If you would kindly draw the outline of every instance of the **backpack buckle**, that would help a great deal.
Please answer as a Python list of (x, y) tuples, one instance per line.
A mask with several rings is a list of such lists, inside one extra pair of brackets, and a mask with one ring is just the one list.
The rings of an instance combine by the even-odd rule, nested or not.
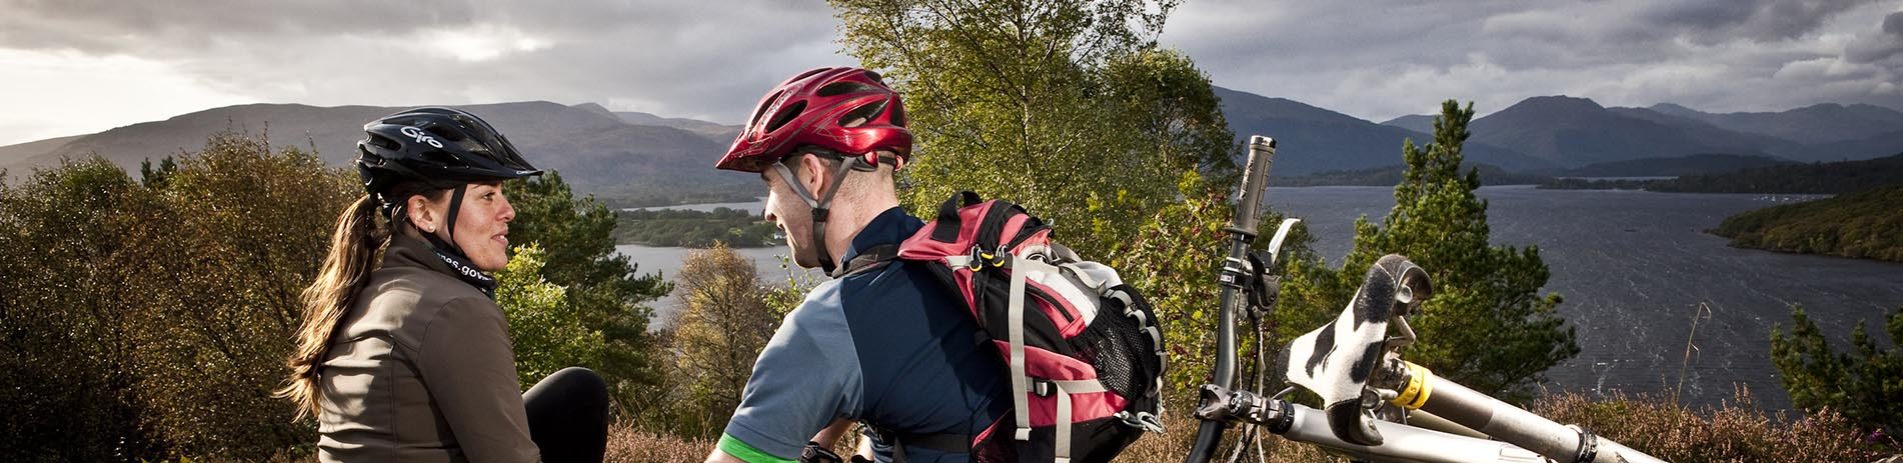
[(1029, 378), (1031, 383), (1031, 392), (1040, 397), (1050, 397), (1056, 394), (1058, 390), (1054, 381), (1036, 378)]
[(981, 270), (993, 255), (984, 251), (981, 245), (974, 245), (971, 249), (968, 258), (968, 266), (973, 272)]
[(1147, 412), (1140, 412), (1133, 414), (1126, 410), (1119, 412), (1112, 416), (1121, 420), (1123, 424), (1135, 428), (1157, 433), (1162, 433), (1164, 430), (1159, 418), (1154, 414)]

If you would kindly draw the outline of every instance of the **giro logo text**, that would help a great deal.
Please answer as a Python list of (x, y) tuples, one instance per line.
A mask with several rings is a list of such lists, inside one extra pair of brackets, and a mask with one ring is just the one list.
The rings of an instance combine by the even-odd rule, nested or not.
[(400, 133), (414, 138), (416, 142), (428, 144), (436, 148), (444, 148), (441, 143), (429, 134), (415, 127), (403, 127)]

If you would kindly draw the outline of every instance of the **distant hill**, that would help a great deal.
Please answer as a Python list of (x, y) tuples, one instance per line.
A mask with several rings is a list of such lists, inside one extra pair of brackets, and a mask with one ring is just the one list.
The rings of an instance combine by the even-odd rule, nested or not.
[(1786, 157), (1801, 161), (1826, 162), (1867, 159), (1888, 153), (1903, 151), (1903, 129), (1878, 134), (1863, 138), (1812, 145), (1808, 145), (1805, 152), (1781, 153)]
[[(1395, 165), (1401, 161), (1401, 148), (1404, 140), (1411, 139), (1421, 145), (1432, 141), (1432, 135), (1379, 124), (1284, 98), (1272, 98), (1215, 86), (1214, 92), (1221, 100), (1222, 112), (1238, 138), (1254, 135), (1265, 135), (1277, 138), (1278, 152), (1274, 168), (1277, 175), (1302, 175), (1324, 172), (1366, 169)], [(1553, 167), (1551, 163), (1533, 159), (1506, 149), (1469, 142), (1463, 150), (1469, 161), (1495, 165), (1514, 170), (1526, 170)]]
[[(624, 196), (655, 192), (666, 195), (715, 194), (750, 188), (758, 189), (758, 180), (750, 175), (715, 170), (708, 166), (726, 148), (697, 133), (667, 126), (631, 124), (593, 104), (571, 106), (539, 101), (460, 106), (485, 118), (509, 136), (535, 166), (559, 170), (580, 192), (591, 193), (613, 189)], [(328, 164), (343, 165), (353, 158), (363, 123), (404, 108), (363, 106), (319, 107), (295, 104), (255, 104), (224, 107), (182, 115), (167, 120), (141, 123), (71, 139), (49, 151), (0, 166), (23, 172), (25, 167), (54, 165), (62, 157), (80, 157), (95, 153), (131, 171), (143, 160), (161, 158), (201, 148), (208, 135), (225, 129), (268, 135), (274, 144), (313, 148)], [(739, 200), (751, 199), (757, 191), (729, 194)]]
[(1647, 190), (1673, 192), (1741, 193), (1838, 194), (1886, 186), (1903, 185), (1903, 153), (1883, 158), (1830, 163), (1790, 164), (1751, 168), (1725, 174), (1685, 176), (1652, 184)]
[(1599, 163), (1557, 172), (1555, 176), (1574, 177), (1633, 177), (1703, 175), (1727, 173), (1744, 169), (1796, 163), (1785, 159), (1762, 156), (1752, 156), (1721, 154), (1698, 154), (1689, 156), (1666, 158), (1649, 158)]
[[(1405, 166), (1395, 165), (1367, 169), (1327, 172), (1287, 177), (1272, 177), (1269, 181), (1269, 186), (1284, 187), (1328, 186), (1394, 186), (1402, 180)], [(1477, 170), (1483, 186), (1504, 185), (1538, 185), (1553, 179), (1550, 177), (1533, 174), (1522, 174), (1509, 172), (1499, 167), (1483, 164), (1463, 165), (1463, 172), (1470, 168)]]
[(1432, 125), (1437, 116), (1431, 115), (1418, 114), (1401, 116), (1381, 123), (1383, 125), (1397, 127), (1416, 132), (1426, 134), (1432, 134), (1434, 131)]
[(690, 131), (707, 138), (723, 148), (732, 144), (741, 131), (742, 127), (738, 125), (725, 125), (712, 122), (685, 118), (669, 118), (642, 112), (615, 112), (614, 115), (627, 123), (639, 125), (651, 125), (669, 127)]
[[(1708, 174), (1758, 165), (1773, 157), (1809, 162), (1867, 159), (1903, 151), (1903, 127), (1896, 111), (1865, 105), (1816, 105), (1778, 113), (1709, 114), (1666, 103), (1646, 108), (1605, 108), (1588, 99), (1553, 96), (1530, 98), (1474, 121), (1463, 152), (1468, 162), (1499, 167), (1500, 172), (1482, 174), (1497, 185), (1505, 172), (1572, 176), (1655, 176)], [(464, 106), (501, 127), (539, 166), (561, 170), (580, 192), (598, 194), (615, 206), (660, 205), (688, 201), (746, 201), (758, 194), (757, 178), (705, 168), (738, 135), (739, 126), (632, 111), (616, 112), (591, 102), (571, 106), (537, 101)], [(274, 144), (313, 147), (325, 161), (340, 166), (353, 156), (362, 123), (403, 108), (368, 106), (319, 107), (296, 104), (255, 104), (217, 108), (90, 134), (0, 147), (0, 169), (10, 169), (14, 179), (29, 175), (32, 167), (56, 164), (60, 158), (98, 154), (130, 170), (146, 159), (157, 159), (200, 148), (210, 133), (230, 130), (269, 135)], [(1399, 165), (1403, 140), (1431, 143), (1433, 115), (1408, 115), (1379, 124), (1297, 101), (1215, 87), (1224, 115), (1238, 138), (1260, 134), (1277, 138), (1280, 149), (1275, 169), (1279, 179), (1318, 174), (1313, 181), (1363, 183), (1384, 181), (1360, 175)], [(1839, 122), (1844, 126), (1803, 138), (1779, 128), (1782, 120), (1801, 127)]]
[(1637, 117), (1608, 110), (1589, 99), (1559, 96), (1529, 98), (1502, 110), (1477, 119), (1471, 124), (1472, 140), (1505, 148), (1566, 167), (1580, 167), (1589, 164), (1647, 158), (1677, 157), (1703, 153), (1722, 153), (1752, 155), (1766, 155), (1767, 144), (1796, 144), (1763, 136), (1739, 133), (1699, 124), (1662, 123), (1653, 118)]
[(1819, 104), (1780, 112), (1757, 112), (1707, 113), (1671, 103), (1661, 103), (1648, 108), (1659, 113), (1702, 121), (1732, 131), (1767, 135), (1806, 144), (1820, 144), (1865, 139), (1882, 134), (1903, 129), (1903, 112), (1866, 104), (1843, 105), (1832, 103)]
[(1719, 227), (1708, 232), (1731, 239), (1731, 246), (1791, 252), (1822, 254), (1903, 262), (1903, 218), (1903, 185), (1869, 189), (1815, 201), (1775, 206), (1743, 213), (1726, 218)]
[[(82, 136), (68, 136), (4, 146), (0, 146), (0, 167), (7, 166), (54, 150)], [(27, 174), (31, 172), (22, 171), (17, 174)]]

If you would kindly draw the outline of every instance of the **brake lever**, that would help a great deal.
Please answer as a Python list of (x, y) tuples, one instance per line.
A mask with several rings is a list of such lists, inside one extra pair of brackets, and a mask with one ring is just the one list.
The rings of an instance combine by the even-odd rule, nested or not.
[(1281, 276), (1272, 272), (1272, 265), (1275, 255), (1267, 250), (1250, 254), (1249, 259), (1253, 271), (1249, 283), (1250, 288), (1247, 292), (1252, 315), (1265, 316), (1272, 312), (1280, 291)]

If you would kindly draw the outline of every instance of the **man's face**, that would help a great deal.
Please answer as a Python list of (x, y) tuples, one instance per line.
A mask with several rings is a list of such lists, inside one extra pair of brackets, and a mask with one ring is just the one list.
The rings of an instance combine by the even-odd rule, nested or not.
[(794, 191), (787, 181), (799, 181), (795, 179), (782, 179), (778, 169), (768, 169), (760, 175), (769, 187), (769, 194), (763, 211), (765, 220), (774, 223), (785, 237), (794, 263), (803, 268), (819, 268), (819, 261), (813, 240), (812, 231), (811, 209)]

